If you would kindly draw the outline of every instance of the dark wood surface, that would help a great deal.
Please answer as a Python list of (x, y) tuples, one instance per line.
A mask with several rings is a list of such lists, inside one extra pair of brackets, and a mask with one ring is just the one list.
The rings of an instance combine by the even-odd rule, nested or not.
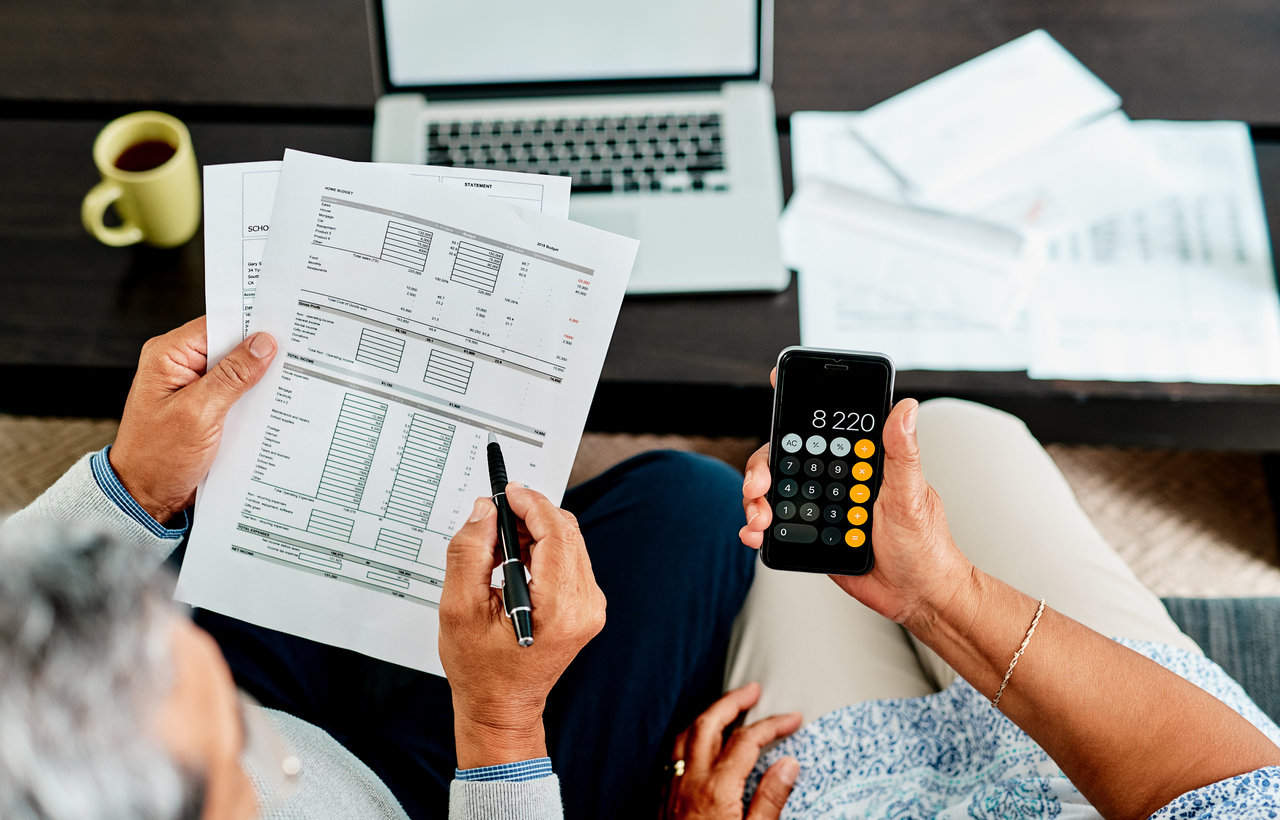
[[(226, 0), (203, 2), (52, 0), (40, 3), (0, 0), (0, 299), (0, 410), (111, 415), (117, 413), (142, 341), (202, 312), (203, 261), (200, 238), (178, 251), (106, 248), (85, 235), (78, 218), (79, 201), (97, 177), (88, 153), (97, 130), (117, 113), (155, 105), (189, 121), (200, 161), (207, 163), (277, 158), (286, 146), (355, 159), (369, 158), (374, 90), (361, 0), (284, 0), (271, 4)], [(1043, 25), (1121, 94), (1132, 117), (1245, 119), (1259, 126), (1258, 158), (1274, 236), (1280, 219), (1280, 106), (1280, 5), (1240, 0), (1214, 3), (1211, 12), (1188, 0), (1148, 0), (1120, 5), (1078, 0), (1067, 2), (791, 2), (779, 0), (775, 89), (779, 111), (863, 108), (1024, 32)], [(794, 286), (782, 295), (629, 299), (624, 303), (589, 425), (594, 429), (764, 434), (768, 421), (767, 373), (779, 349), (800, 339)], [(901, 372), (899, 395), (972, 397), (1016, 412), (1045, 440), (1280, 450), (1280, 387), (1044, 382), (1016, 373), (941, 373)], [(789, 166), (789, 144), (782, 134), (784, 170)]]

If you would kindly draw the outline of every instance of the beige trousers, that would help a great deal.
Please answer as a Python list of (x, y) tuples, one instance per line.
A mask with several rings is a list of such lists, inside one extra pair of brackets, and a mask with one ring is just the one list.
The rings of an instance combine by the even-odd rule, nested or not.
[[(1156, 595), (1144, 587), (1094, 528), (1051, 458), (1016, 417), (978, 404), (942, 398), (922, 404), (917, 424), (924, 475), (943, 500), (950, 529), (959, 547), (977, 567), (1105, 635), (1158, 642), (1200, 652), (1196, 644), (1176, 627)], [(806, 723), (842, 706), (867, 700), (923, 696), (947, 687), (957, 676), (934, 652), (913, 639), (902, 627), (872, 612), (821, 575), (772, 571), (758, 564), (755, 581), (735, 625), (726, 670), (726, 689), (754, 680), (761, 684), (763, 694), (747, 720), (790, 711), (802, 711)]]

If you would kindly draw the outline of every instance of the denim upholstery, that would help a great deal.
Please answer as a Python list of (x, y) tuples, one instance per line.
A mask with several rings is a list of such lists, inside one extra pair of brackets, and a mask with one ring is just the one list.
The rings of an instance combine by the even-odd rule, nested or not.
[(1280, 597), (1214, 599), (1192, 598), (1167, 598), (1163, 601), (1172, 618), (1183, 631), (1200, 645), (1208, 657), (1218, 664), (1241, 685), (1254, 702), (1273, 720), (1280, 723)]

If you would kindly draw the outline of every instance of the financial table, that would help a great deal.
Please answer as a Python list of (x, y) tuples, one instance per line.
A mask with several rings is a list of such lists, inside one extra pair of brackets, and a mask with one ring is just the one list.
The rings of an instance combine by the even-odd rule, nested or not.
[[(143, 341), (203, 312), (202, 237), (177, 250), (104, 248), (79, 226), (79, 200), (98, 178), (89, 154), (93, 138), (105, 122), (126, 111), (159, 107), (187, 120), (202, 164), (279, 158), (285, 147), (359, 160), (370, 158), (374, 91), (362, 0), (282, 0), (267, 7), (242, 0), (160, 4), (125, 0), (109, 16), (89, 0), (53, 0), (39, 4), (7, 4), (0, 14), (0, 327), (0, 411), (54, 414), (118, 415)], [(1114, 9), (1079, 0), (1048, 5), (1032, 0), (993, 0), (980, 4), (888, 4), (870, 1), (781, 0), (776, 10), (774, 79), (786, 189), (790, 193), (787, 114), (800, 109), (857, 110), (879, 101), (1034, 28), (1044, 27), (1121, 95), (1133, 118), (1236, 119), (1251, 122), (1272, 234), (1280, 235), (1280, 53), (1280, 7), (1243, 0), (1225, 0), (1208, 8), (1193, 0), (1134, 0)], [(781, 294), (628, 298), (622, 309), (588, 426), (595, 430), (766, 435), (770, 409), (769, 371), (780, 348), (800, 341), (795, 282)], [(1280, 386), (1034, 381), (1022, 373), (905, 371), (897, 377), (898, 396), (959, 396), (1001, 407), (1023, 418), (1042, 440), (1158, 446), (1210, 447), (1280, 452)], [(412, 268), (433, 241), (429, 227), (390, 223), (370, 253)], [(479, 289), (491, 286), (494, 250), (479, 248), (460, 256), (455, 276)], [(469, 375), (443, 352), (429, 373), (438, 388), (466, 381)], [(371, 328), (358, 353), (370, 362), (390, 362), (398, 352)]]

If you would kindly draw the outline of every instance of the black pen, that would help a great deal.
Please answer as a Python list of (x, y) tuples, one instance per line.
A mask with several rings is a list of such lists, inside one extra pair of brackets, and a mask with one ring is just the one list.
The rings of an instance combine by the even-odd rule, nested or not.
[(489, 473), (493, 498), (498, 514), (498, 533), (503, 555), (503, 581), (502, 592), (505, 612), (512, 622), (519, 646), (531, 646), (533, 642), (531, 616), (531, 600), (521, 555), (516, 519), (505, 496), (505, 490), (508, 480), (503, 456), (495, 434), (490, 431), (487, 448)]

